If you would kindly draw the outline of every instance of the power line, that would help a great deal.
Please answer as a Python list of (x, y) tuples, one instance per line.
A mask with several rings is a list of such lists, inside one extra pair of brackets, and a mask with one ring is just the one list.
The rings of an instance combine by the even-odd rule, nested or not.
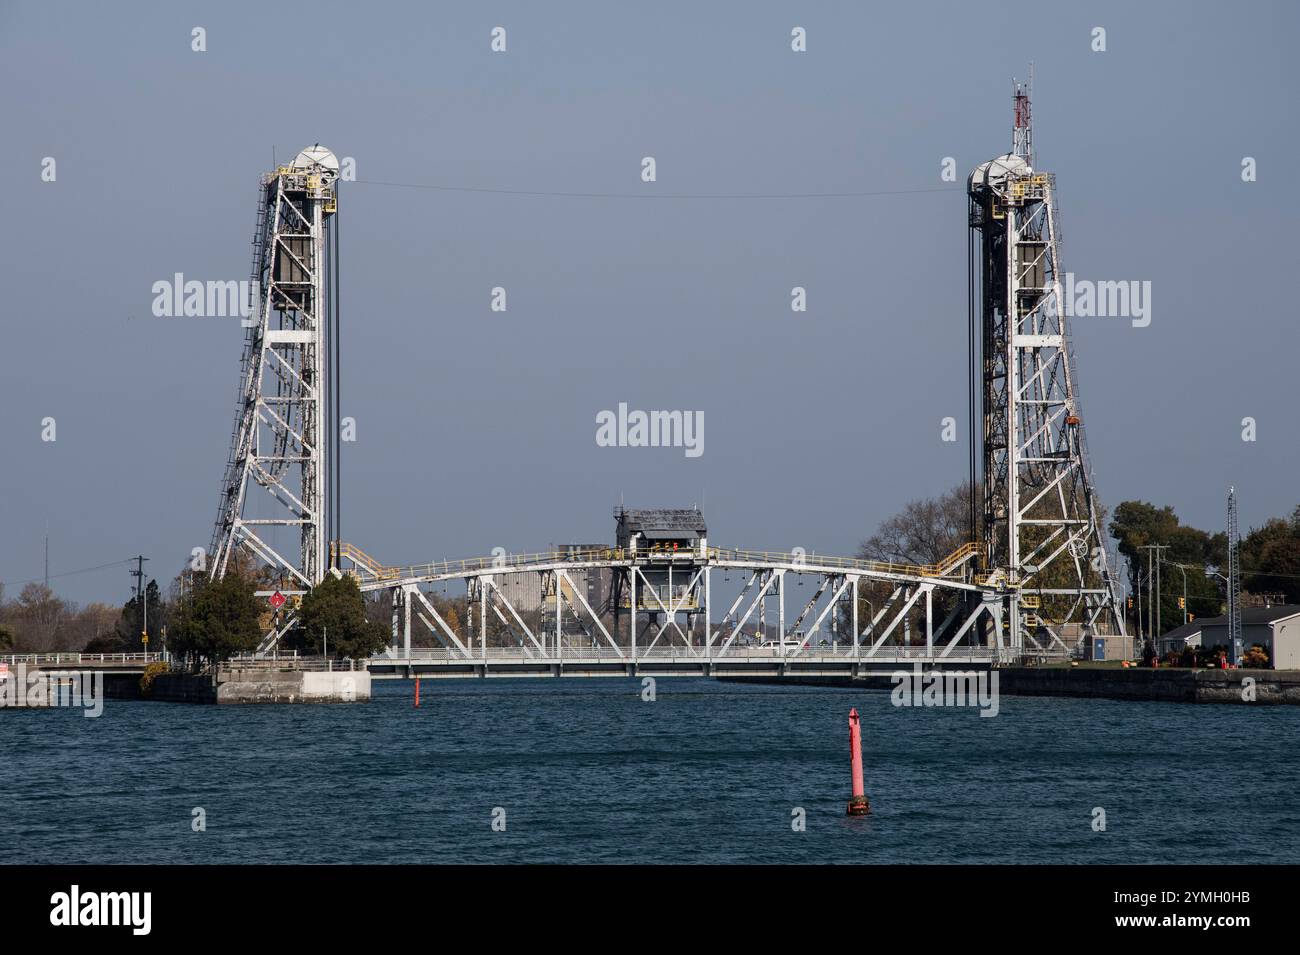
[[(135, 558), (129, 558), (91, 567), (55, 574), (49, 574), (43, 579), (48, 580), (78, 575), (120, 566), (134, 562)], [(19, 587), (32, 583), (42, 583), (42, 577), (16, 582)]]
[[(1290, 574), (1265, 570), (1243, 570), (1243, 574), (1247, 576), (1266, 577), (1275, 577), (1291, 579), (1300, 579), (1300, 574)], [(1166, 565), (1179, 567), (1190, 570), (1205, 570), (1204, 565), (1187, 564), (1183, 564), (1171, 561), (1165, 560)]]
[(552, 198), (622, 199), (639, 200), (780, 200), (858, 198), (937, 193), (957, 194), (965, 191), (954, 187), (934, 187), (898, 190), (791, 193), (736, 193), (724, 194), (643, 192), (639, 193), (583, 192), (543, 191), (457, 186), (372, 180), (354, 180), (356, 184), (452, 192)]

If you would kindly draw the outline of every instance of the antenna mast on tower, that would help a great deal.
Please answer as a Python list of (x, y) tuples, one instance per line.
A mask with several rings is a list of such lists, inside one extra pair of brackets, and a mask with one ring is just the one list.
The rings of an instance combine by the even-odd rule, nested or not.
[(1023, 159), (1032, 167), (1035, 162), (1032, 139), (1032, 119), (1031, 102), (1033, 75), (1033, 67), (1031, 63), (1029, 70), (1029, 80), (1024, 83), (1013, 82), (1014, 97), (1012, 154)]

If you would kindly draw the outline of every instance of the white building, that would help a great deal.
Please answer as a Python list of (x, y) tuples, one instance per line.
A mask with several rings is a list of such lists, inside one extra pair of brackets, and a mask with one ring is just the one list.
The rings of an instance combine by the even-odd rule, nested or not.
[[(1262, 645), (1268, 653), (1273, 669), (1300, 669), (1300, 605), (1282, 605), (1270, 607), (1251, 607), (1242, 609), (1242, 652), (1257, 644)], [(1205, 648), (1220, 646), (1226, 649), (1229, 643), (1227, 616), (1221, 616), (1197, 622), (1200, 627), (1201, 646)]]

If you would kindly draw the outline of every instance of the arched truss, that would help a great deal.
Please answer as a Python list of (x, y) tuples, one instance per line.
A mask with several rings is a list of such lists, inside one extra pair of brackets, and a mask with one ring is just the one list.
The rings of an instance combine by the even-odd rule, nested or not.
[[(753, 672), (849, 673), (863, 667), (911, 662), (991, 664), (1034, 654), (1065, 654), (1067, 646), (1049, 626), (1022, 633), (1024, 645), (1011, 644), (1008, 608), (1021, 598), (1000, 579), (974, 574), (975, 547), (967, 545), (937, 565), (923, 566), (706, 547), (699, 552), (631, 556), (616, 549), (489, 557), (400, 568), (383, 566), (344, 544), (339, 563), (357, 578), (364, 593), (389, 592), (392, 604), (392, 646), (370, 663), (376, 675), (482, 675), (674, 673), (712, 674)], [(503, 583), (507, 576), (536, 574), (549, 609), (540, 615), (515, 605)], [(450, 623), (429, 598), (427, 589), (454, 582), (465, 586), (464, 613)], [(577, 580), (595, 570), (613, 581), (607, 606), (593, 606)], [(741, 589), (716, 622), (712, 600), (715, 576), (736, 577)], [(424, 629), (439, 645), (432, 650), (412, 647), (412, 636)], [(794, 635), (755, 646), (754, 631), (770, 635)], [(871, 602), (864, 600), (867, 587), (888, 596)]]

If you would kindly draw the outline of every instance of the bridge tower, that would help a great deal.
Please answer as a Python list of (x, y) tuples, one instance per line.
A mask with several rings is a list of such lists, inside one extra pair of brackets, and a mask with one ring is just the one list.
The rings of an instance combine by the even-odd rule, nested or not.
[(969, 342), (971, 369), (971, 488), (982, 488), (982, 505), (972, 492), (972, 537), (981, 542), (985, 571), (1008, 589), (1011, 612), (1007, 621), (1012, 646), (1063, 644), (1062, 632), (1086, 642), (1095, 634), (1124, 634), (1124, 623), (1108, 561), (1087, 454), (1061, 283), (1059, 231), (1054, 176), (1035, 169), (1029, 84), (1015, 85), (1012, 151), (978, 166), (969, 177)]
[(333, 153), (318, 144), (302, 151), (293, 161), (262, 177), (253, 249), (252, 302), (242, 360), (241, 390), (211, 549), (211, 573), (218, 578), (226, 573), (235, 552), (243, 551), (281, 580), (281, 590), (302, 591), (319, 582), (330, 564), (328, 541), (337, 536), (337, 471), (331, 472), (337, 434), (337, 182), (340, 165)]

